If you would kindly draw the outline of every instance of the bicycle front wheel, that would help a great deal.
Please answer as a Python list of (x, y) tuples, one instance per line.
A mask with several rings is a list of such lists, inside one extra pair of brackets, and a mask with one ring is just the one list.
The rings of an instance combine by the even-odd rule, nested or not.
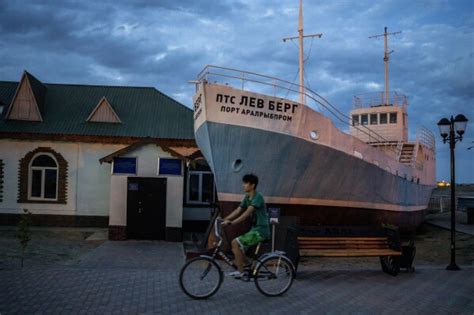
[(263, 294), (267, 296), (278, 296), (283, 294), (291, 287), (294, 277), (294, 272), (292, 264), (289, 259), (283, 256), (272, 256), (262, 260), (256, 271), (255, 283), (258, 290)]
[(182, 267), (179, 279), (181, 288), (185, 294), (195, 299), (205, 299), (211, 296), (217, 292), (223, 280), (223, 274), (218, 264), (212, 259), (208, 257), (197, 257), (190, 260)]

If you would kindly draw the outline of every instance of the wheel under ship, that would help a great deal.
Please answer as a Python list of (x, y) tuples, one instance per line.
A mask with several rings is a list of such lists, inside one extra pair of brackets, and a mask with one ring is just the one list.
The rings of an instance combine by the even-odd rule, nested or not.
[[(396, 225), (403, 230), (412, 230), (422, 222), (435, 182), (435, 144), (433, 134), (425, 128), (418, 127), (415, 140), (408, 141), (407, 97), (397, 93), (377, 93), (354, 97), (353, 108), (350, 115), (345, 115), (321, 96), (306, 88), (304, 92), (307, 105), (299, 101), (300, 86), (284, 80), (249, 72), (208, 65), (198, 76), (194, 98), (194, 126), (196, 142), (214, 174), (218, 200), (224, 211), (231, 211), (238, 206), (243, 196), (242, 179), (243, 174), (252, 173), (259, 177), (258, 189), (264, 196), (268, 208), (280, 208), (281, 218), (290, 218), (302, 225), (378, 225), (384, 223)], [(327, 115), (347, 125), (347, 133), (340, 130)]]

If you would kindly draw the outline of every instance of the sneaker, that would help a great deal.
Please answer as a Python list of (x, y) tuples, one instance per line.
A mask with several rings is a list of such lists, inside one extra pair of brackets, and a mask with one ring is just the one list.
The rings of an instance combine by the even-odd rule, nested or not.
[(236, 279), (241, 279), (244, 274), (238, 271), (235, 271), (228, 273), (228, 276), (234, 277)]

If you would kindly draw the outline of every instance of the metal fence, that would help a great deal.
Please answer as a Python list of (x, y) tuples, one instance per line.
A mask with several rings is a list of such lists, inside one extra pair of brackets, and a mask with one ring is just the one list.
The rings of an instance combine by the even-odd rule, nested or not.
[[(451, 200), (450, 195), (433, 195), (430, 199), (428, 207), (428, 211), (432, 213), (436, 213), (449, 212), (451, 205)], [(468, 208), (472, 208), (474, 203), (474, 196), (468, 195), (468, 196), (460, 194), (456, 196), (455, 206), (457, 211), (466, 212)]]
[(450, 211), (451, 204), (451, 200), (450, 195), (435, 195), (437, 196), (432, 196), (429, 202), (428, 209), (429, 212), (435, 213), (442, 212), (446, 212)]

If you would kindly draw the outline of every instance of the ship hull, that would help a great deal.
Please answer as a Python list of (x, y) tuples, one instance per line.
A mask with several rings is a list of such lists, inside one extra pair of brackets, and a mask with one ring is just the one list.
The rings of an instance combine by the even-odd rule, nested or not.
[[(416, 183), (386, 171), (378, 166), (328, 146), (318, 144), (293, 136), (250, 127), (206, 121), (195, 131), (197, 143), (214, 173), (219, 201), (226, 210), (236, 209), (242, 196), (242, 186), (241, 179), (244, 174), (253, 173), (261, 179), (258, 189), (265, 197), (268, 207), (279, 207), (283, 216), (297, 218), (299, 224), (337, 224), (374, 225), (384, 223), (394, 224), (404, 229), (413, 229), (423, 221), (424, 213), (433, 187)], [(240, 159), (239, 168), (235, 165)]]
[[(413, 232), (424, 220), (426, 210), (406, 212), (397, 211), (397, 212), (378, 209), (351, 208), (310, 205), (286, 204), (277, 204), (271, 203), (266, 206), (271, 207), (279, 208), (281, 212), (281, 220), (293, 224), (314, 226), (319, 225), (370, 226), (379, 226), (382, 224), (390, 224), (399, 227), (402, 233)], [(225, 216), (239, 206), (240, 202), (218, 202)], [(234, 232), (234, 237), (243, 233), (248, 228), (244, 226)]]

